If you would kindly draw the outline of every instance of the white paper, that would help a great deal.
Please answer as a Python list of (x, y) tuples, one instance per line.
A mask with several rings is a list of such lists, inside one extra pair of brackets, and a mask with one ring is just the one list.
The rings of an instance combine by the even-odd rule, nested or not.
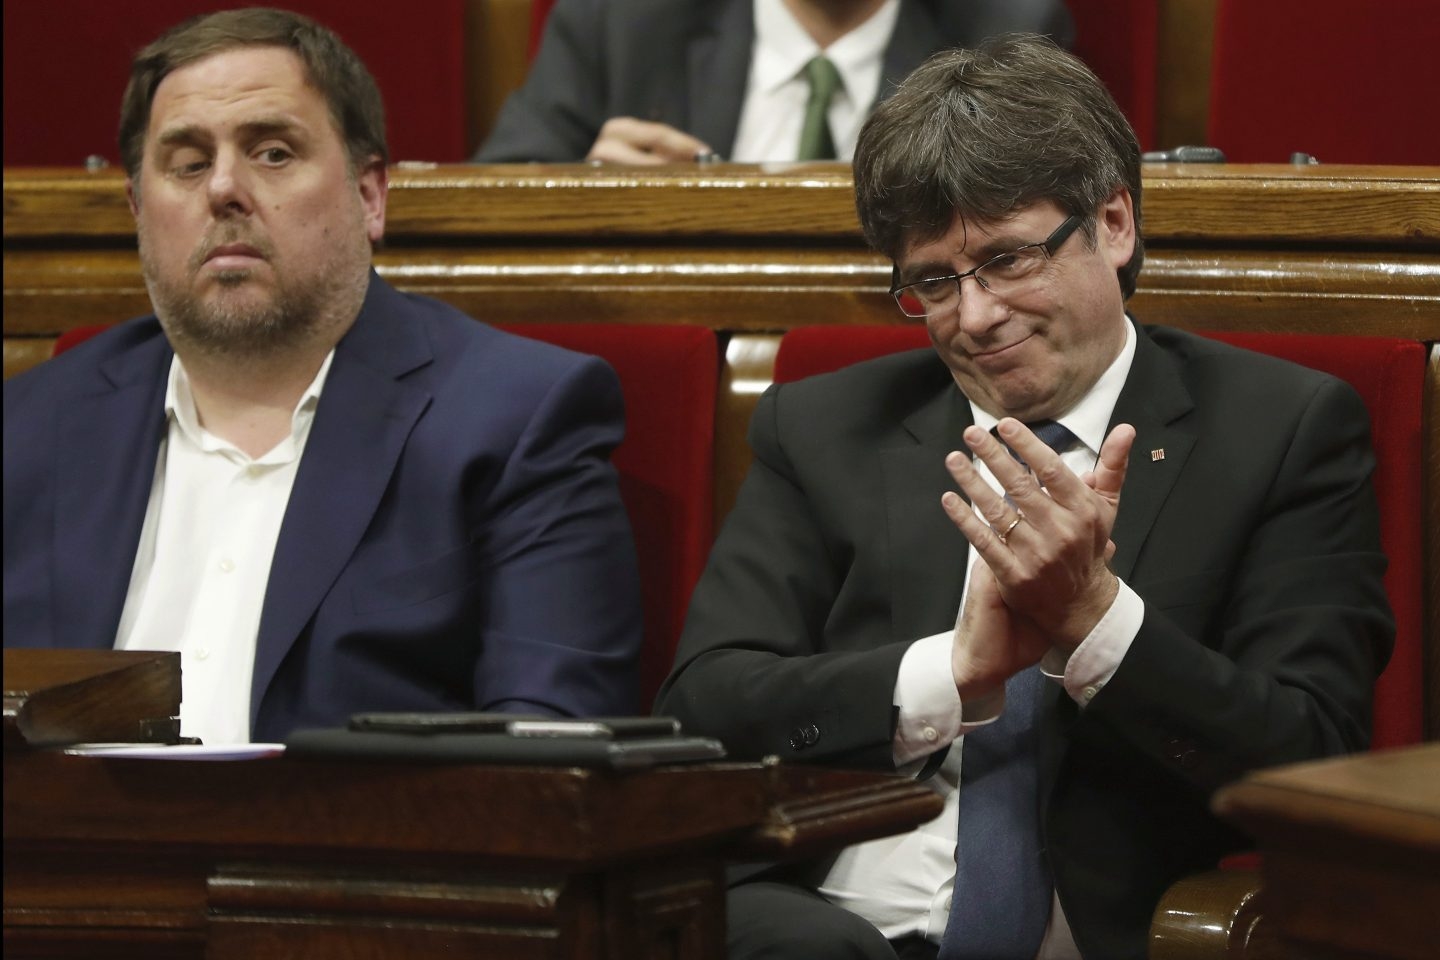
[(74, 745), (63, 750), (69, 755), (117, 758), (182, 760), (246, 760), (280, 756), (284, 753), (284, 745), (275, 743), (225, 744), (219, 745), (185, 744), (173, 745), (95, 743)]

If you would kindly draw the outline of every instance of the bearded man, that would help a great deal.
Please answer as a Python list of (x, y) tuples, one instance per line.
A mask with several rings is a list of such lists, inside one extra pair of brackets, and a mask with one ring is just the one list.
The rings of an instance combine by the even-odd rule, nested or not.
[(216, 744), (281, 739), (296, 727), (341, 725), (357, 711), (479, 709), (567, 715), (634, 713), (640, 633), (638, 578), (629, 527), (608, 456), (624, 432), (619, 382), (605, 363), (494, 330), (438, 302), (394, 291), (371, 269), (372, 248), (384, 235), (387, 190), (383, 105), (375, 82), (359, 59), (330, 30), (288, 11), (252, 9), (218, 12), (179, 24), (139, 53), (123, 100), (120, 139), (143, 271), (156, 315), (122, 324), (4, 386), (4, 645), (173, 650), (182, 654), (182, 734)]

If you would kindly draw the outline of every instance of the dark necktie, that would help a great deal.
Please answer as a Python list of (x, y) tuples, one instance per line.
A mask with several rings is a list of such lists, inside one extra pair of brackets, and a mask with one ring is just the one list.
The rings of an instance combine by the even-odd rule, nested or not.
[[(1040, 841), (1036, 717), (1044, 679), (1038, 667), (1030, 667), (1007, 681), (1004, 712), (996, 721), (966, 734), (958, 745), (962, 750), (955, 879), (950, 916), (939, 952), (940, 960), (1033, 960), (1042, 940), (1051, 908), (1052, 884)], [(1073, 433), (1053, 420), (1026, 425), (1058, 453), (1077, 441)]]
[(805, 65), (804, 72), (810, 87), (810, 95), (806, 108), (797, 156), (798, 160), (836, 159), (837, 155), (828, 120), (828, 110), (834, 95), (841, 85), (841, 77), (835, 65), (823, 55), (817, 55)]
[[(1036, 437), (1057, 453), (1063, 453), (1078, 441), (1076, 435), (1063, 425), (1053, 420), (1047, 419), (1024, 424)], [(1017, 461), (1028, 467), (1023, 458), (1006, 444), (1006, 448)], [(999, 439), (998, 435), (992, 428), (992, 433)]]

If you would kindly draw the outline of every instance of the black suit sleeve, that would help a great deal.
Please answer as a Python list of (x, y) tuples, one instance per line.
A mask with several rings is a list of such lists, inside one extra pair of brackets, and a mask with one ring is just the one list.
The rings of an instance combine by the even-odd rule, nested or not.
[(604, 93), (607, 78), (603, 59), (608, 49), (603, 35), (606, 25), (603, 0), (558, 0), (548, 16), (539, 49), (522, 87), (507, 99), (488, 138), (473, 157), (475, 163), (529, 162), (576, 162), (584, 159), (607, 117)]
[(675, 671), (661, 690), (656, 711), (677, 716), (687, 730), (720, 737), (735, 757), (754, 758), (772, 754), (791, 759), (893, 770), (893, 687), (906, 644), (839, 640), (826, 630), (845, 569), (835, 553), (843, 551), (815, 515), (826, 508), (824, 492), (807, 488), (788, 451), (781, 413), (785, 388), (772, 387), (761, 399), (751, 423), (750, 440), (755, 458), (691, 603)]
[[(1352, 389), (1336, 380), (1312, 378), (1310, 395), (1280, 432), (1224, 466), (1229, 478), (1205, 475), (1209, 450), (1198, 448), (1192, 456), (1199, 482), (1216, 485), (1211, 507), (1196, 506), (1185, 534), (1177, 527), (1151, 535), (1171, 538), (1165, 549), (1204, 556), (1215, 541), (1239, 544), (1222, 567), (1183, 563), (1184, 575), (1133, 584), (1147, 606), (1143, 626), (1115, 675), (1085, 712), (1168, 767), (1208, 791), (1257, 767), (1361, 750), (1368, 742), (1372, 684), (1389, 656), (1394, 629), (1382, 581), (1386, 562), (1378, 542), (1378, 512), (1369, 478), (1373, 467), (1366, 409)], [(1225, 517), (1223, 499), (1242, 506), (1242, 512)], [(1232, 434), (1242, 434), (1245, 424), (1236, 421)]]

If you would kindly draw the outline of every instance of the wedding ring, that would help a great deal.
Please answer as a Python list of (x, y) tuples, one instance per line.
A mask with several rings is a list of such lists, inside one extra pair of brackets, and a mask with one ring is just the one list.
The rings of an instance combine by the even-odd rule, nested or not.
[(1008, 537), (1025, 518), (1022, 512), (1017, 510), (1017, 515), (1003, 531), (997, 534), (999, 541), (1004, 545), (1008, 544)]

